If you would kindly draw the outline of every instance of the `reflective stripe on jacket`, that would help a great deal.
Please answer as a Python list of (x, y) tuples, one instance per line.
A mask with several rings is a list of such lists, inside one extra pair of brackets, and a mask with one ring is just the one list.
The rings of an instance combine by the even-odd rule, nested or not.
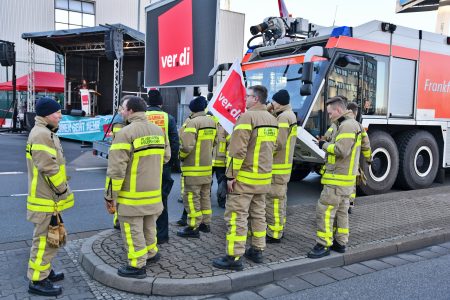
[(322, 177), (321, 182), (323, 184), (345, 187), (349, 187), (353, 188), (356, 182), (356, 176), (358, 173), (359, 161), (361, 145), (361, 125), (354, 119), (353, 114), (349, 111), (337, 120), (337, 130), (333, 131), (330, 142), (326, 142), (322, 145), (322, 149), (327, 152), (327, 159), (325, 168), (325, 172)]
[(205, 112), (192, 113), (181, 128), (179, 133), (180, 139), (180, 147), (179, 156), (182, 164), (181, 169), (186, 185), (200, 185), (210, 183), (212, 179), (212, 158), (213, 148), (217, 141), (217, 131), (216, 124), (213, 119), (207, 116)]
[(273, 154), (278, 133), (278, 124), (276, 119), (267, 110), (266, 105), (261, 104), (257, 104), (241, 115), (236, 124), (230, 140), (226, 174), (227, 178), (235, 178), (236, 182), (234, 189), (235, 193), (261, 194), (269, 191), (272, 180), (272, 174)]
[(217, 123), (217, 143), (214, 148), (213, 151), (213, 159), (212, 163), (213, 167), (226, 167), (226, 155), (229, 139), (229, 135), (226, 131), (220, 124), (221, 123)]
[(277, 148), (273, 160), (273, 177), (272, 182), (278, 184), (284, 184), (289, 182), (292, 170), (293, 158), (297, 136), (297, 119), (290, 105), (286, 105), (276, 112), (278, 124)]
[(28, 176), (27, 219), (33, 222), (40, 219), (39, 213), (53, 213), (55, 210), (62, 211), (74, 205), (74, 197), (69, 187), (66, 174), (65, 161), (60, 141), (57, 135), (49, 129), (48, 124), (44, 118), (37, 116), (35, 119), (35, 125), (29, 135), (26, 148), (26, 153)]
[(140, 216), (154, 214), (161, 211), (163, 207), (161, 200), (162, 165), (170, 160), (170, 146), (168, 141), (161, 129), (157, 126), (148, 122), (144, 112), (138, 112), (131, 115), (128, 120), (129, 124), (116, 134), (110, 149), (108, 160), (107, 176), (105, 186), (105, 198), (117, 201), (119, 215), (128, 216)]

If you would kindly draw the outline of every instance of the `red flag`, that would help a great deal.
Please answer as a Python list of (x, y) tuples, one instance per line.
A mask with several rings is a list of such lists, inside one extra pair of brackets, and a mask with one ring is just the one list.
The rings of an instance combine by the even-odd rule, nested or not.
[(278, 4), (280, 15), (280, 17), (288, 17), (290, 16), (286, 6), (284, 0), (278, 0)]
[(240, 61), (236, 60), (219, 86), (216, 90), (208, 106), (208, 110), (214, 115), (219, 118), (219, 122), (229, 134), (231, 133), (238, 117), (245, 111), (246, 104), (245, 97), (246, 93)]

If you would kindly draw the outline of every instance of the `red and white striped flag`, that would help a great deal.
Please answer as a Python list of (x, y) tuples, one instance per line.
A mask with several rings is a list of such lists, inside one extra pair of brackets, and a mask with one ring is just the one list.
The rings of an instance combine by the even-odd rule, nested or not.
[(278, 3), (280, 15), (282, 17), (289, 17), (289, 13), (285, 4), (284, 0), (278, 0)]

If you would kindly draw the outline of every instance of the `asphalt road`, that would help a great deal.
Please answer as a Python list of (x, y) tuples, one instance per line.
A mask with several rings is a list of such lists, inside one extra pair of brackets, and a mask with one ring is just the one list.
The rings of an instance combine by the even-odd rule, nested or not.
[[(74, 233), (111, 228), (112, 224), (112, 217), (106, 213), (103, 200), (103, 190), (107, 165), (107, 161), (93, 156), (91, 148), (82, 148), (80, 143), (68, 140), (62, 140), (63, 148), (67, 163), (67, 172), (71, 178), (70, 183), (71, 189), (75, 191), (75, 207), (64, 212), (63, 218), (70, 233)], [(30, 239), (34, 225), (26, 221), (27, 173), (25, 155), (25, 148), (27, 136), (23, 134), (0, 134), (1, 155), (0, 160), (0, 210), (4, 213), (0, 219), (0, 243), (17, 241)], [(320, 177), (312, 173), (307, 178), (300, 182), (289, 183), (288, 198), (288, 205), (301, 204), (315, 204), (320, 194)], [(169, 198), (169, 222), (175, 222), (180, 216), (183, 209), (182, 204), (177, 202), (180, 197), (180, 183), (179, 174), (172, 174), (175, 182)], [(223, 215), (224, 210), (218, 207), (215, 195), (216, 189), (215, 182), (212, 189), (212, 206), (214, 215)]]

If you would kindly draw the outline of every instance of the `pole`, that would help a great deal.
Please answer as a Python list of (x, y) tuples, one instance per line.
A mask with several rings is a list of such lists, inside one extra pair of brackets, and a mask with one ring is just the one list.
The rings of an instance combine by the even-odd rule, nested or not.
[(13, 72), (12, 76), (13, 92), (13, 127), (13, 131), (16, 131), (17, 127), (17, 117), (18, 113), (17, 108), (16, 81), (16, 57), (15, 46), (13, 43), (13, 50), (14, 48), (13, 55), (14, 55), (13, 62)]

